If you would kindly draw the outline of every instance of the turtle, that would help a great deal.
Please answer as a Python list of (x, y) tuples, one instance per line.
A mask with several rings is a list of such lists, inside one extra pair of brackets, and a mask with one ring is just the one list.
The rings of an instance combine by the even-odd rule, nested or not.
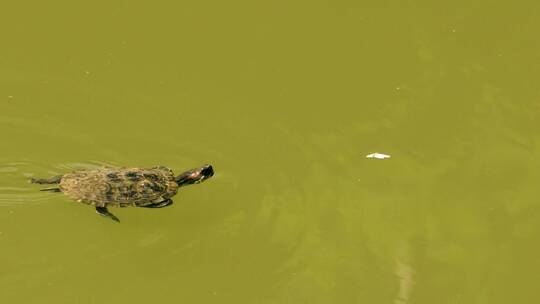
[(173, 202), (170, 198), (176, 195), (179, 187), (200, 183), (213, 176), (214, 172), (212, 165), (205, 165), (184, 172), (177, 176), (174, 175), (172, 170), (164, 166), (160, 166), (149, 168), (125, 167), (120, 168), (112, 167), (104, 167), (80, 170), (49, 178), (31, 178), (30, 182), (36, 184), (58, 184), (58, 187), (41, 189), (41, 191), (62, 192), (75, 201), (95, 206), (95, 210), (98, 214), (120, 223), (120, 219), (108, 211), (108, 207), (132, 207), (159, 208), (170, 206)]

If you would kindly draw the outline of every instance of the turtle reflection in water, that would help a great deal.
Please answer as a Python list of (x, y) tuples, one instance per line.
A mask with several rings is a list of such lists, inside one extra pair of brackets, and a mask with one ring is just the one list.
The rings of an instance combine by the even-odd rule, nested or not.
[(105, 168), (81, 170), (45, 179), (32, 178), (29, 182), (39, 184), (59, 184), (58, 188), (46, 188), (41, 191), (62, 192), (74, 200), (95, 206), (97, 213), (118, 222), (118, 218), (108, 211), (107, 207), (131, 207), (159, 208), (170, 206), (173, 202), (170, 198), (176, 195), (179, 187), (200, 183), (214, 175), (214, 171), (210, 164), (184, 172), (175, 177), (171, 169), (162, 166), (150, 168)]

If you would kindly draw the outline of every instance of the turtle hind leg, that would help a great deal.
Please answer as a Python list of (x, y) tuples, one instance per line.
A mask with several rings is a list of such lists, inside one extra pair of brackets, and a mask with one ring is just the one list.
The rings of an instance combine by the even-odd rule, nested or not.
[(61, 180), (62, 176), (53, 176), (55, 177), (47, 178), (31, 178), (30, 181), (31, 183), (38, 184), (59, 184)]
[(150, 208), (161, 208), (169, 206), (173, 204), (173, 201), (170, 199), (169, 199), (156, 203), (148, 205), (141, 206), (139, 207)]
[(107, 217), (117, 222), (121, 222), (120, 221), (116, 216), (109, 212), (107, 208), (105, 207), (96, 207), (96, 212), (100, 215)]

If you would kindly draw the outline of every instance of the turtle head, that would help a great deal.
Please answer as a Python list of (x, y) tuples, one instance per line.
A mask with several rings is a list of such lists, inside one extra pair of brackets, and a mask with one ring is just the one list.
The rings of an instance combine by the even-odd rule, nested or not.
[(204, 165), (204, 166), (197, 168), (192, 169), (182, 173), (175, 178), (176, 181), (179, 186), (183, 186), (193, 184), (197, 184), (202, 182), (214, 175), (214, 171), (212, 165)]

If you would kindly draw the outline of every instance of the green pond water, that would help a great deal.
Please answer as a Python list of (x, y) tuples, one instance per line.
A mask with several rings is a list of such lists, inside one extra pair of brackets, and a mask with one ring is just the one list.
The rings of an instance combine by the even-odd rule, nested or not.
[[(0, 29), (0, 303), (327, 303), (537, 303), (540, 274), (540, 69), (539, 6), (531, 0), (520, 3), (393, 1), (378, 4), (362, 1), (231, 1), (91, 1), (42, 1), (2, 3)], [(97, 215), (92, 207), (72, 201), (62, 194), (40, 192), (28, 179), (106, 165), (149, 167), (163, 164), (178, 172), (211, 162), (217, 175), (203, 184), (180, 189), (173, 206), (161, 209), (127, 208), (110, 210), (123, 221), (119, 224)], [(387, 160), (368, 159), (365, 155), (375, 152), (390, 154)]]

